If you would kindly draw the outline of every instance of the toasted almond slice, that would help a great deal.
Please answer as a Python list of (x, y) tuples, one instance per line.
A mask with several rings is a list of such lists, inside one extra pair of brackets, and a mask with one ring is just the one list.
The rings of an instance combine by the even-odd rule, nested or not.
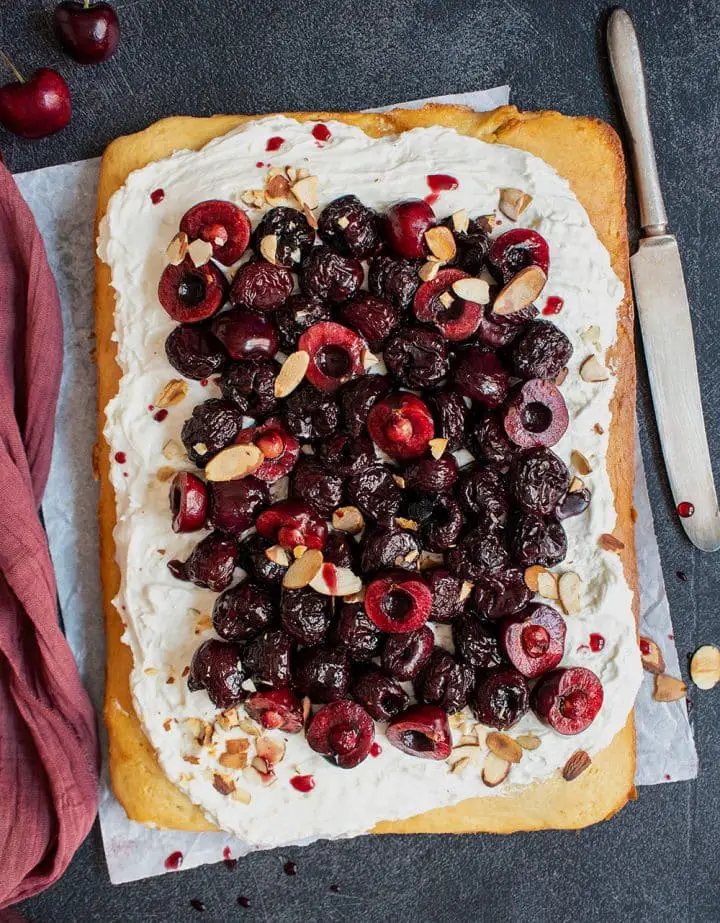
[(293, 562), (283, 576), (282, 585), (287, 589), (299, 589), (308, 586), (315, 577), (323, 564), (323, 555), (319, 550), (313, 549), (308, 549), (304, 554)]
[(405, 479), (401, 476), (397, 475), (393, 475), (393, 479), (397, 485), (400, 489), (404, 489), (406, 485)]
[(597, 357), (593, 355), (585, 359), (580, 368), (580, 375), (583, 380), (590, 383), (602, 382), (609, 380), (610, 374), (606, 367), (599, 361)]
[(301, 205), (306, 205), (311, 209), (317, 208), (319, 203), (318, 196), (318, 181), (316, 176), (308, 176), (296, 182), (291, 187), (291, 191)]
[(653, 697), (656, 701), (663, 702), (669, 702), (676, 701), (686, 696), (687, 692), (687, 687), (683, 680), (664, 673), (656, 675)]
[(278, 243), (278, 237), (272, 233), (263, 237), (260, 242), (260, 251), (265, 260), (274, 265), (276, 262)]
[(460, 747), (466, 746), (470, 746), (474, 748), (478, 748), (478, 740), (476, 736), (469, 734), (464, 734), (459, 738), (457, 746)]
[(207, 445), (203, 442), (198, 442), (193, 445), (193, 449), (197, 454), (202, 456), (208, 453), (208, 449)]
[(424, 282), (432, 281), (437, 275), (442, 265), (441, 261), (435, 260), (429, 260), (420, 267), (418, 274), (419, 278)]
[(298, 350), (287, 357), (278, 374), (274, 386), (274, 394), (276, 398), (285, 398), (296, 389), (304, 379), (310, 360), (309, 353), (303, 350)]
[(304, 203), (302, 207), (303, 213), (308, 223), (313, 230), (317, 230), (318, 226), (318, 221), (310, 207), (305, 203)]
[(267, 203), (273, 207), (284, 203), (293, 198), (288, 177), (282, 172), (275, 172), (271, 169), (266, 183), (264, 195)]
[(184, 400), (188, 393), (188, 382), (182, 379), (171, 379), (163, 388), (155, 401), (155, 406), (162, 408), (172, 406), (177, 404)]
[(247, 753), (234, 753), (226, 751), (220, 755), (218, 760), (221, 766), (225, 768), (236, 770), (244, 769), (247, 765)]
[(516, 738), (517, 743), (524, 749), (531, 751), (537, 749), (541, 744), (541, 740), (537, 735), (530, 733), (521, 735)]
[(213, 248), (211, 243), (198, 238), (189, 244), (187, 250), (187, 255), (195, 267), (200, 267), (208, 263), (213, 254)]
[(250, 718), (244, 718), (239, 721), (239, 726), (241, 730), (253, 737), (259, 738), (258, 737), (262, 736), (262, 731), (259, 725)]
[(364, 602), (365, 596), (365, 587), (363, 586), (358, 593), (351, 594), (348, 596), (344, 597), (344, 601), (350, 603), (359, 603)]
[(225, 730), (228, 730), (238, 726), (240, 721), (238, 710), (233, 707), (226, 710), (219, 715), (216, 722)]
[(490, 300), (489, 285), (487, 281), (482, 278), (461, 278), (452, 284), (452, 289), (455, 295), (461, 299), (482, 305), (488, 304)]
[(591, 759), (588, 753), (583, 750), (578, 750), (571, 755), (564, 766), (562, 772), (563, 778), (568, 782), (572, 781), (582, 774), (591, 764)]
[(244, 789), (236, 787), (231, 794), (231, 798), (236, 801), (247, 805), (251, 803), (251, 794)]
[(256, 750), (257, 756), (263, 759), (270, 767), (279, 763), (285, 758), (286, 747), (285, 743), (282, 739), (268, 736), (262, 736), (256, 740)]
[(603, 435), (605, 431), (603, 427), (598, 423), (595, 423), (593, 427), (594, 431), (599, 435)]
[(564, 610), (567, 615), (573, 615), (581, 612), (580, 595), (582, 582), (580, 577), (575, 572), (566, 572), (561, 575), (558, 582), (559, 599)]
[(599, 325), (589, 325), (580, 335), (581, 339), (585, 342), (599, 348), (601, 331)]
[(453, 747), (447, 761), (451, 765), (462, 759), (466, 759), (477, 760), (481, 754), (481, 750), (479, 746), (476, 738), (471, 738), (471, 743), (464, 745), (460, 745)]
[[(255, 756), (251, 762), (251, 767), (259, 773), (263, 775), (267, 775), (271, 771), (271, 767), (263, 757)], [(258, 741), (262, 738), (258, 738)]]
[(531, 305), (541, 293), (547, 281), (546, 275), (539, 266), (532, 265), (526, 267), (519, 272), (505, 285), (496, 298), (492, 308), (493, 313), (503, 316), (513, 314)]
[(239, 445), (234, 445), (222, 450), (207, 463), (205, 473), (207, 481), (229, 481), (239, 479), (251, 474), (258, 469), (263, 462), (264, 456), (258, 447), (250, 443)]
[(690, 675), (693, 682), (700, 690), (711, 690), (720, 680), (720, 649), (713, 645), (703, 645), (696, 650), (692, 657), (690, 667)]
[(162, 482), (166, 482), (174, 477), (177, 469), (167, 466), (163, 466), (157, 470), (156, 475), (157, 479)]
[(349, 226), (349, 219), (344, 215), (337, 219), (337, 223), (340, 228), (344, 230)]
[(502, 759), (511, 763), (518, 763), (522, 757), (522, 748), (517, 742), (507, 735), (499, 732), (494, 731), (487, 734), (486, 743), (491, 752)]
[(463, 602), (468, 599), (473, 589), (474, 584), (469, 581), (463, 581), (459, 593), (459, 601)]
[(489, 787), (495, 787), (502, 783), (507, 777), (510, 771), (512, 764), (508, 761), (499, 757), (495, 752), (489, 751), (486, 756), (482, 768), (481, 777), (484, 784)]
[(599, 543), (604, 549), (609, 551), (616, 552), (625, 548), (624, 543), (613, 535), (609, 533), (604, 533), (600, 536)]
[(581, 491), (584, 487), (584, 483), (578, 476), (574, 476), (567, 491), (571, 493)]
[(513, 188), (500, 188), (499, 207), (501, 212), (511, 220), (516, 221), (533, 201), (532, 196), (519, 189)]
[(567, 377), (569, 370), (567, 367), (563, 367), (558, 374), (555, 379), (555, 383), (559, 388), (563, 384)]
[(413, 563), (419, 557), (420, 553), (417, 549), (413, 549), (404, 556), (404, 561), (407, 563)]
[(451, 260), (455, 257), (457, 250), (454, 237), (450, 229), (442, 225), (440, 225), (429, 229), (425, 232), (424, 237), (428, 247), (433, 255), (438, 259), (444, 262)]
[(448, 439), (439, 437), (429, 440), (428, 444), (433, 458), (440, 459), (446, 450), (448, 443)]
[(243, 192), (240, 197), (242, 202), (253, 208), (262, 208), (265, 203), (265, 198), (264, 191), (260, 189), (248, 189)]
[(421, 552), (418, 566), (421, 571), (433, 569), (442, 566), (444, 559), (442, 554), (424, 550)]
[(290, 563), (290, 559), (286, 550), (281, 546), (276, 544), (266, 549), (265, 554), (266, 556), (271, 562), (284, 567), (289, 567)]
[(649, 638), (641, 636), (639, 639), (639, 643), (643, 668), (648, 672), (655, 674), (659, 674), (664, 673), (666, 667), (663, 654), (656, 642)]
[(312, 706), (311, 702), (310, 697), (304, 696), (301, 703), (302, 707), (303, 726), (306, 727), (311, 714)]
[(539, 583), (540, 575), (547, 573), (547, 569), (539, 565), (534, 565), (527, 568), (524, 573), (524, 582), (532, 592), (537, 593), (539, 592)]
[(577, 449), (572, 449), (570, 456), (571, 464), (580, 475), (586, 476), (592, 472), (592, 466), (586, 456)]
[(451, 764), (451, 774), (461, 774), (471, 765), (472, 761), (469, 757), (464, 757)]
[(316, 592), (335, 597), (343, 597), (359, 592), (362, 586), (362, 581), (348, 568), (336, 566), (326, 561), (309, 584)]
[(545, 571), (538, 574), (538, 593), (545, 598), (554, 600), (558, 600), (558, 575), (549, 571)]
[(446, 308), (450, 308), (455, 300), (450, 292), (443, 292), (438, 299), (442, 305)]
[(463, 712), (459, 711), (450, 714), (448, 719), (450, 727), (454, 729), (458, 729), (464, 725), (466, 718), (465, 714)]
[(458, 233), (466, 233), (469, 226), (469, 215), (466, 209), (462, 208), (452, 214), (451, 218), (454, 230)]
[(170, 439), (166, 442), (163, 447), (162, 453), (165, 458), (169, 460), (179, 460), (185, 458), (185, 450), (183, 446), (175, 440)]
[(232, 778), (224, 774), (216, 773), (213, 776), (213, 787), (220, 793), (224, 795), (232, 794), (235, 790), (235, 784)]
[(296, 545), (292, 550), (293, 558), (297, 559), (301, 558), (305, 553), (307, 549), (306, 546), (300, 545)]
[(395, 517), (394, 521), (396, 525), (402, 529), (406, 529), (412, 531), (417, 531), (419, 527), (418, 523), (414, 520), (408, 518), (402, 517)]
[(253, 693), (257, 691), (257, 687), (255, 683), (250, 677), (242, 681), (241, 686), (244, 690), (248, 692)]
[(170, 264), (175, 265), (181, 264), (185, 258), (187, 254), (189, 243), (188, 235), (184, 231), (179, 231), (172, 239), (166, 249), (166, 255)]
[(345, 532), (351, 535), (355, 535), (361, 532), (365, 525), (364, 519), (360, 510), (354, 506), (347, 506), (336, 509), (332, 517), (332, 524), (334, 529)]
[(379, 364), (380, 361), (378, 357), (368, 349), (363, 349), (361, 356), (362, 365), (364, 370), (367, 370), (375, 365)]

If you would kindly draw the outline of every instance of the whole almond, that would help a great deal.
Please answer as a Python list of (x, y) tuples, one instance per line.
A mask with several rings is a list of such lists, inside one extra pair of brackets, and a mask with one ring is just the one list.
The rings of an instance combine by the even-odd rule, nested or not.
[(532, 304), (540, 294), (545, 286), (547, 279), (546, 274), (539, 266), (531, 265), (521, 270), (505, 285), (496, 298), (492, 308), (493, 313), (503, 316), (509, 315), (522, 310)]
[(604, 533), (600, 536), (599, 543), (604, 549), (609, 551), (616, 552), (624, 549), (625, 547), (624, 543), (613, 535), (609, 533)]
[(499, 732), (494, 731), (487, 734), (486, 744), (493, 753), (502, 759), (512, 763), (518, 763), (522, 757), (522, 748), (517, 742), (507, 735)]
[(500, 210), (505, 216), (514, 221), (518, 219), (532, 202), (532, 197), (520, 189), (512, 188), (504, 188), (500, 190), (499, 205)]
[(664, 673), (656, 675), (653, 697), (657, 702), (673, 702), (685, 697), (687, 693), (687, 687), (683, 680)]
[(428, 247), (433, 255), (438, 259), (444, 262), (451, 260), (455, 257), (457, 250), (455, 240), (453, 235), (449, 228), (440, 225), (429, 229), (425, 232), (424, 237)]
[(647, 637), (640, 636), (639, 643), (642, 663), (645, 671), (655, 674), (660, 674), (664, 673), (666, 667), (663, 653), (655, 641)]
[(258, 469), (263, 462), (264, 456), (258, 447), (250, 443), (239, 445), (234, 445), (222, 450), (208, 462), (205, 468), (205, 473), (207, 481), (229, 481), (239, 479), (251, 474)]
[(591, 764), (591, 759), (588, 753), (582, 750), (578, 750), (571, 755), (563, 768), (562, 773), (564, 779), (569, 782), (579, 777)]
[(690, 673), (693, 682), (700, 690), (710, 690), (720, 681), (720, 649), (713, 645), (703, 645), (696, 650), (691, 660)]
[(296, 389), (304, 379), (310, 360), (309, 354), (303, 349), (290, 354), (281, 367), (274, 384), (274, 394), (276, 398), (285, 398)]
[(283, 576), (282, 585), (287, 589), (300, 589), (309, 585), (320, 569), (323, 563), (323, 555), (319, 550), (313, 549), (308, 549), (302, 556), (293, 561), (293, 562)]
[(489, 787), (495, 787), (503, 782), (507, 777), (510, 771), (512, 764), (508, 761), (503, 759), (490, 750), (485, 757), (482, 769), (481, 776), (483, 783)]

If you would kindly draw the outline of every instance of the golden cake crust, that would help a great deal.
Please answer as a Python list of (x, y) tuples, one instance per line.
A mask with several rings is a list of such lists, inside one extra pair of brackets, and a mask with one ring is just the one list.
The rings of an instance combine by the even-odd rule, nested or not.
[[(616, 536), (625, 544), (621, 554), (628, 583), (634, 592), (636, 619), (638, 601), (633, 519), (635, 368), (625, 200), (625, 167), (620, 141), (611, 127), (595, 118), (565, 116), (555, 112), (520, 113), (513, 105), (480, 114), (463, 107), (432, 104), (418, 110), (396, 110), (386, 113), (286, 113), (299, 121), (336, 120), (357, 126), (373, 137), (439, 124), (470, 136), (523, 149), (542, 158), (568, 180), (610, 255), (613, 269), (624, 284), (626, 294), (618, 313), (618, 341), (607, 361), (617, 371), (607, 462), (617, 515)], [(122, 641), (123, 624), (112, 603), (120, 585), (113, 535), (116, 518), (114, 493), (109, 475), (109, 449), (102, 435), (107, 402), (117, 393), (120, 376), (113, 339), (115, 299), (108, 266), (96, 258), (96, 302), (99, 439), (95, 465), (100, 479), (101, 570), (107, 639), (107, 669), (105, 715), (109, 738), (111, 780), (115, 794), (131, 819), (159, 827), (200, 831), (218, 829), (165, 775), (135, 713), (129, 685), (133, 654)], [(429, 833), (508, 832), (549, 828), (580, 828), (610, 817), (635, 797), (635, 732), (632, 712), (625, 727), (577, 780), (567, 783), (560, 774), (506, 794), (473, 799), (404, 820), (378, 823), (375, 833)], [(103, 155), (98, 195), (97, 222), (104, 216), (110, 196), (124, 184), (128, 174), (179, 149), (199, 149), (212, 139), (258, 116), (221, 115), (208, 118), (175, 117), (161, 120), (144, 131), (112, 142)]]

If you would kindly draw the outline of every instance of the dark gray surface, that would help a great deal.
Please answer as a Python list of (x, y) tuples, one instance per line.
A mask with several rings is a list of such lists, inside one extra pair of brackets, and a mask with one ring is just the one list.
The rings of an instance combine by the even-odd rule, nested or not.
[[(106, 66), (83, 70), (62, 57), (49, 35), (48, 14), (53, 2), (4, 1), (0, 10), (1, 45), (24, 71), (42, 65), (58, 65), (73, 87), (74, 123), (61, 134), (44, 142), (25, 143), (0, 132), (0, 146), (11, 169), (18, 171), (98, 154), (109, 140), (169, 114), (363, 107), (510, 82), (518, 106), (596, 114), (615, 122), (616, 111), (609, 96), (601, 27), (608, 6), (589, 0), (468, 0), (457, 2), (262, 2), (142, 0), (118, 3), (124, 31), (120, 54)], [(703, 923), (720, 920), (719, 834), (720, 826), (720, 693), (695, 693), (693, 714), (702, 767), (698, 782), (642, 789), (639, 800), (610, 823), (579, 833), (545, 833), (508, 837), (377, 837), (253, 855), (231, 872), (221, 864), (116, 888), (109, 886), (97, 831), (84, 845), (61, 882), (23, 908), (37, 922), (102, 921), (262, 920), (283, 923), (317, 921), (533, 921), (663, 921)], [(717, 242), (720, 237), (720, 175), (717, 150), (720, 119), (720, 8), (715, 0), (629, 2), (645, 53), (654, 130), (668, 212), (681, 243), (697, 339), (697, 349), (712, 455), (720, 457), (720, 386)], [(675, 519), (663, 472), (641, 363), (639, 400), (645, 460), (681, 659), (699, 643), (719, 640), (720, 559), (694, 551)], [(281, 867), (289, 854), (298, 861), (299, 875), (287, 878)], [(202, 898), (209, 909), (201, 916), (189, 906), (189, 898)], [(252, 899), (247, 912), (234, 903), (241, 892)], [(327, 891), (334, 881), (341, 885), (340, 895)], [(675, 578), (677, 569), (689, 575), (687, 583)]]

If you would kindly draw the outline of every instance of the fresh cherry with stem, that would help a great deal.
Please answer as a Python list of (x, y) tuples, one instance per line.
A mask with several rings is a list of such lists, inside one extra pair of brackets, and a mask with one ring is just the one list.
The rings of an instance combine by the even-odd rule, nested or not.
[(12, 70), (16, 80), (0, 86), (0, 123), (8, 130), (22, 137), (35, 139), (44, 137), (63, 129), (70, 121), (72, 112), (70, 90), (63, 77), (53, 69), (41, 68), (34, 72), (30, 78), (26, 80), (6, 55), (0, 50), (0, 60)]
[(81, 64), (94, 64), (106, 61), (113, 55), (118, 46), (120, 34), (120, 23), (115, 9), (107, 2), (92, 3), (88, 0), (63, 0), (56, 7), (53, 14), (53, 23), (56, 36), (63, 49), (68, 55)]

